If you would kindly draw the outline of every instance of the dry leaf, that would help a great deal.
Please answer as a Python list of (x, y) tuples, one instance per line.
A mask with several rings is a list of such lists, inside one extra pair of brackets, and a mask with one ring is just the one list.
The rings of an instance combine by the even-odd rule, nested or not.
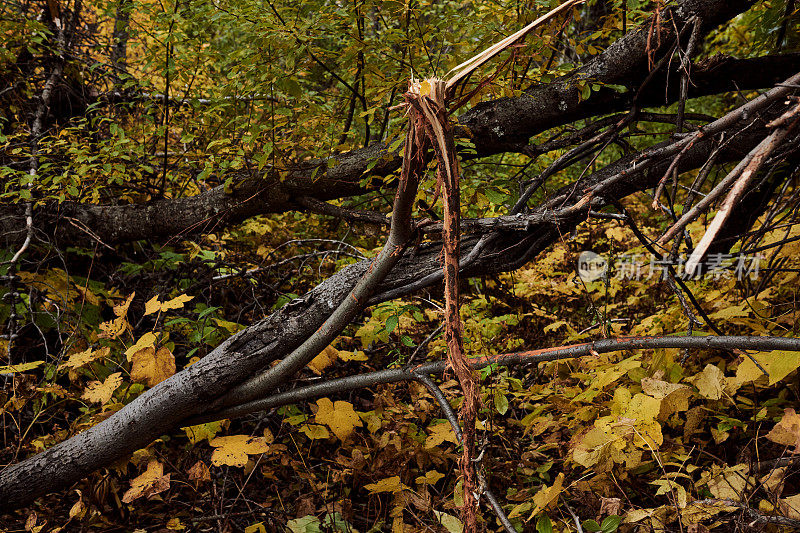
[(720, 400), (722, 396), (726, 381), (723, 373), (719, 368), (711, 364), (707, 364), (702, 372), (686, 380), (696, 386), (701, 396), (713, 400)]
[(338, 351), (334, 347), (329, 345), (308, 364), (309, 368), (317, 375), (321, 375), (323, 370), (324, 370), (335, 362), (338, 357)]
[(361, 427), (363, 423), (358, 415), (353, 408), (352, 404), (342, 401), (331, 402), (329, 398), (322, 398), (317, 401), (318, 410), (315, 418), (317, 423), (324, 424), (328, 426), (340, 440), (344, 441), (353, 432), (356, 427)]
[(368, 484), (363, 487), (372, 494), (376, 493), (389, 492), (396, 493), (410, 488), (401, 483), (399, 476), (395, 476), (386, 478), (372, 484)]
[(198, 461), (186, 472), (190, 480), (199, 482), (204, 481), (210, 481), (211, 477), (209, 467), (202, 461)]
[(170, 485), (170, 474), (163, 475), (163, 465), (154, 459), (149, 461), (146, 471), (131, 481), (131, 488), (123, 495), (122, 502), (127, 503), (141, 497), (150, 497), (168, 489)]
[(211, 461), (213, 465), (218, 466), (226, 465), (244, 467), (247, 463), (249, 455), (265, 453), (270, 449), (264, 437), (252, 437), (245, 435), (234, 435), (214, 438), (209, 444), (215, 448), (212, 454)]
[(795, 446), (791, 453), (796, 454), (800, 453), (800, 417), (793, 408), (786, 408), (782, 418), (766, 436), (767, 440), (786, 446)]

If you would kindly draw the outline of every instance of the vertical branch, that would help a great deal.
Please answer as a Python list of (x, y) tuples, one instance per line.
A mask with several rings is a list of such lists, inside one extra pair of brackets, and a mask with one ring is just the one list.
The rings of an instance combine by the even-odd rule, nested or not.
[(464, 354), (463, 343), (463, 329), (459, 312), (459, 240), (460, 208), (459, 166), (457, 161), (453, 134), (446, 105), (447, 83), (443, 80), (433, 78), (412, 85), (406, 96), (417, 126), (424, 132), (433, 147), (437, 160), (437, 182), (442, 191), (444, 214), (443, 243), (444, 258), (445, 334), (449, 364), (458, 379), (464, 398), (459, 415), (463, 425), (462, 455), (459, 464), (464, 483), (464, 505), (462, 509), (462, 517), (467, 533), (477, 532), (477, 519), (476, 515), (478, 486), (474, 462), (475, 450), (475, 425), (478, 401), (477, 381)]

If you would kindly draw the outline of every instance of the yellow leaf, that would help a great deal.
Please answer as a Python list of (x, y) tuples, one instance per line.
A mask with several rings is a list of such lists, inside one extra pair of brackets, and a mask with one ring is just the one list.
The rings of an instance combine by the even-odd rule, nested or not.
[(426, 80), (421, 83), (420, 86), (419, 92), (420, 96), (429, 96), (431, 93), (432, 86), (430, 82)]
[(4, 374), (19, 373), (25, 372), (41, 366), (45, 362), (40, 360), (31, 362), (5, 366), (0, 367), (0, 373)]
[(97, 337), (102, 338), (115, 339), (125, 332), (129, 325), (125, 317), (119, 317), (111, 321), (107, 321), (100, 324), (98, 328), (102, 331)]
[(323, 370), (324, 370), (335, 362), (338, 357), (338, 352), (334, 347), (329, 345), (308, 364), (309, 368), (317, 375), (321, 375)]
[(103, 382), (95, 381), (90, 382), (81, 397), (91, 402), (103, 404), (107, 403), (111, 398), (114, 392), (122, 382), (122, 372), (117, 372), (108, 376)]
[(331, 402), (329, 398), (322, 398), (316, 402), (319, 409), (318, 410), (315, 418), (317, 423), (324, 424), (328, 426), (340, 440), (344, 441), (353, 432), (356, 427), (361, 427), (363, 423), (353, 408), (352, 404), (342, 401)]
[[(783, 379), (799, 367), (800, 367), (800, 352), (786, 351), (773, 351), (771, 352), (761, 352), (751, 355), (769, 375), (769, 385), (772, 385)], [(764, 375), (762, 371), (754, 364), (752, 360), (748, 357), (738, 367), (735, 380), (739, 386), (746, 382), (753, 381)]]
[(71, 508), (69, 512), (69, 518), (76, 518), (81, 519), (86, 513), (86, 506), (81, 497)]
[(211, 441), (222, 429), (225, 420), (221, 420), (193, 426), (185, 427), (183, 429), (192, 444), (196, 444), (204, 440)]
[(767, 439), (778, 444), (795, 447), (792, 453), (796, 454), (800, 453), (800, 417), (793, 408), (786, 408), (782, 418), (766, 436)]
[(145, 309), (144, 316), (149, 315), (161, 311), (161, 303), (156, 295), (149, 300), (145, 304)]
[(264, 437), (250, 437), (246, 435), (235, 435), (214, 438), (209, 444), (216, 449), (212, 453), (211, 459), (212, 465), (219, 466), (225, 465), (242, 467), (246, 465), (248, 460), (248, 455), (265, 453), (270, 449)]
[(166, 525), (167, 529), (171, 530), (178, 531), (186, 529), (186, 527), (181, 522), (179, 518), (175, 517), (168, 520)]
[(321, 440), (328, 439), (330, 435), (326, 427), (322, 425), (314, 424), (304, 424), (300, 429), (300, 431), (313, 440)]
[(150, 347), (154, 347), (157, 340), (155, 333), (151, 332), (147, 332), (133, 345), (126, 350), (125, 353), (129, 361), (131, 361), (134, 354), (143, 349)]
[(338, 353), (338, 358), (345, 362), (350, 361), (364, 361), (368, 360), (367, 355), (362, 351), (352, 351), (354, 352), (340, 350)]
[(563, 482), (565, 477), (563, 473), (559, 473), (551, 487), (545, 487), (539, 490), (533, 498), (535, 505), (534, 511), (530, 516), (534, 516), (540, 512), (548, 508), (551, 504), (557, 500), (562, 491)]
[(165, 311), (173, 309), (178, 309), (183, 308), (185, 303), (191, 301), (195, 296), (181, 295), (161, 304), (160, 307), (161, 311)]
[(266, 533), (266, 529), (263, 522), (259, 522), (246, 527), (245, 526), (244, 533)]
[(400, 476), (392, 476), (394, 477), (385, 478), (375, 483), (365, 485), (365, 488), (372, 494), (386, 492), (396, 493), (409, 488), (400, 482)]
[(81, 286), (77, 285), (75, 287), (77, 290), (83, 297), (86, 301), (92, 305), (98, 306), (100, 305), (100, 301), (98, 297), (91, 290), (86, 287)]
[(439, 522), (445, 529), (449, 533), (462, 533), (464, 530), (464, 526), (460, 519), (450, 514), (434, 510), (434, 514)]
[(686, 380), (696, 386), (701, 396), (713, 400), (718, 400), (722, 398), (724, 388), (726, 381), (723, 373), (719, 368), (711, 364), (707, 364), (702, 372)]
[(140, 350), (134, 354), (132, 358), (131, 379), (136, 382), (143, 382), (152, 387), (171, 376), (175, 373), (176, 369), (175, 358), (168, 348), (163, 346), (156, 350), (151, 347)]
[(422, 485), (433, 485), (446, 475), (434, 470), (426, 472), (425, 476), (418, 476), (415, 480), (416, 483)]
[(110, 347), (103, 347), (98, 350), (93, 350), (90, 348), (81, 352), (74, 353), (70, 355), (67, 361), (59, 366), (59, 369), (67, 368), (76, 369), (97, 360), (107, 357), (110, 353)]
[(113, 307), (113, 311), (117, 317), (125, 317), (127, 314), (130, 305), (135, 295), (134, 291), (126, 300), (126, 301), (120, 304)]
[(671, 414), (682, 411), (688, 410), (689, 406), (688, 401), (692, 394), (692, 389), (685, 385), (672, 383), (651, 378), (642, 378), (641, 383), (642, 389), (644, 393), (661, 401), (658, 419), (663, 421), (667, 419)]
[(154, 459), (149, 461), (146, 471), (131, 481), (131, 488), (123, 495), (122, 502), (127, 503), (141, 497), (149, 497), (155, 495), (168, 489), (170, 485), (170, 474), (163, 475), (163, 465)]
[(720, 310), (710, 315), (711, 318), (726, 320), (737, 317), (744, 317), (749, 316), (752, 312), (751, 306), (746, 303), (733, 306), (727, 306)]
[(447, 441), (458, 444), (458, 441), (452, 428), (451, 424), (447, 422), (445, 422), (432, 425), (427, 428), (430, 433), (426, 439), (425, 446), (426, 449), (430, 449), (440, 445), (444, 442)]

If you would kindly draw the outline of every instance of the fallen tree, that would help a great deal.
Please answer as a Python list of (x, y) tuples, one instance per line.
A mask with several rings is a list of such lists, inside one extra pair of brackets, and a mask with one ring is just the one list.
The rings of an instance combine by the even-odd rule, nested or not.
[[(518, 270), (591, 217), (615, 217), (633, 222), (620, 208), (619, 201), (695, 171), (742, 161), (779, 127), (786, 130), (779, 143), (763, 158), (778, 188), (796, 174), (798, 158), (797, 103), (789, 98), (800, 84), (795, 53), (748, 58), (712, 57), (686, 68), (702, 37), (754, 5), (750, 1), (685, 0), (658, 12), (658, 16), (622, 37), (582, 67), (552, 82), (534, 85), (519, 96), (480, 103), (459, 117), (454, 129), (465, 161), (505, 153), (523, 153), (533, 160), (556, 149), (569, 149), (545, 168), (541, 175), (526, 182), (517, 202), (506, 215), (462, 220), (461, 273), (466, 278)], [(381, 383), (413, 379), (443, 371), (442, 364), (384, 371), (380, 378), (366, 374), (295, 391), (285, 390), (307, 362), (343, 331), (366, 306), (409, 295), (442, 281), (441, 242), (421, 242), (424, 235), (440, 235), (443, 225), (410, 218), (416, 190), (415, 180), (389, 181), (398, 189), (391, 216), (342, 208), (326, 203), (384, 187), (376, 177), (393, 176), (404, 160), (390, 149), (392, 139), (321, 160), (299, 161), (282, 176), (275, 167), (237, 172), (233, 181), (185, 198), (160, 198), (144, 204), (101, 205), (48, 202), (0, 207), (0, 227), (8, 245), (22, 251), (41, 232), (57, 247), (72, 240), (109, 246), (146, 238), (156, 240), (215, 232), (259, 214), (306, 210), (371, 224), (392, 225), (379, 257), (349, 265), (273, 313), (222, 342), (203, 358), (149, 389), (103, 421), (43, 451), (4, 468), (0, 476), (0, 506), (6, 511), (28, 504), (41, 495), (67, 487), (181, 427), (203, 421), (234, 417), (271, 407)], [(593, 161), (612, 143), (624, 144), (623, 130), (637, 121), (679, 125), (673, 137), (637, 150), (628, 145), (622, 156), (600, 168), (584, 172), (531, 206), (529, 200), (551, 176), (580, 162)], [(798, 349), (795, 339), (751, 338), (666, 339), (605, 341), (557, 353), (557, 358), (591, 354), (607, 349), (642, 348), (654, 343), (667, 347), (715, 347), (732, 350)], [(687, 134), (683, 128), (700, 119), (682, 110), (688, 99), (733, 90), (768, 89), (715, 120), (701, 120)], [(532, 136), (591, 116), (597, 118), (567, 135), (532, 144)], [(522, 355), (474, 360), (472, 365), (529, 363), (530, 359)], [(676, 102), (682, 106), (676, 115), (646, 110)], [(45, 113), (51, 98), (45, 86), (39, 108)], [(587, 98), (582, 95), (585, 84), (599, 85)], [(51, 79), (62, 76), (63, 65), (57, 62)], [(744, 185), (754, 199), (758, 182)], [(676, 200), (674, 190), (667, 200), (667, 213)], [(677, 246), (686, 240), (676, 224)], [(753, 208), (741, 200), (736, 204), (752, 214)], [(750, 231), (750, 226), (736, 229), (738, 238)], [(768, 210), (765, 204), (752, 220)], [(8, 278), (14, 278), (15, 257)], [(735, 240), (723, 244), (728, 251)], [(687, 83), (667, 82), (683, 78)]]

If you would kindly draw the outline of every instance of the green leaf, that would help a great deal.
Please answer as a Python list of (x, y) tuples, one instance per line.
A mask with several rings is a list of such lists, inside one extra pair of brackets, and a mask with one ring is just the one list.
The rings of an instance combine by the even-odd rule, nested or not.
[(588, 520), (583, 521), (582, 526), (585, 531), (592, 533), (601, 532), (601, 527), (596, 521), (591, 519), (586, 519)]
[(622, 518), (616, 515), (610, 515), (603, 520), (601, 527), (602, 533), (612, 533), (616, 531), (621, 522)]
[(536, 529), (537, 533), (552, 533), (553, 530), (551, 521), (547, 514), (542, 514), (539, 518), (536, 525)]
[(493, 398), (495, 408), (499, 414), (504, 415), (508, 411), (509, 405), (508, 401), (505, 395), (499, 391), (494, 393)]
[(321, 522), (316, 516), (310, 515), (288, 521), (286, 525), (288, 529), (291, 533), (322, 533), (322, 529), (320, 528)]
[(396, 314), (392, 316), (388, 317), (385, 323), (385, 328), (388, 333), (392, 333), (396, 328), (399, 322), (399, 318)]

